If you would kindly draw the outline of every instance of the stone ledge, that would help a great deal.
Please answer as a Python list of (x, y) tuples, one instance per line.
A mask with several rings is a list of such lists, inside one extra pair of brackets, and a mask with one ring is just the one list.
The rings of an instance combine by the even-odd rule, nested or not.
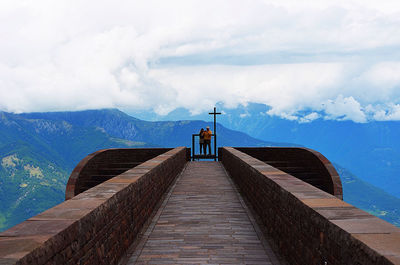
[(225, 167), (262, 220), (268, 231), (269, 236), (273, 238), (280, 253), (292, 264), (317, 265), (326, 263), (339, 265), (344, 264), (400, 264), (400, 229), (327, 193), (275, 168), (262, 166), (260, 161), (234, 148), (226, 147), (221, 149), (222, 161)]
[[(295, 177), (310, 183), (342, 200), (343, 198), (341, 180), (336, 170), (327, 158), (317, 151), (308, 148), (296, 147), (239, 147), (234, 149), (236, 149), (252, 157), (248, 158), (243, 157), (245, 162), (249, 162), (253, 161), (252, 166), (255, 168), (262, 167), (260, 162), (266, 165), (272, 166), (290, 174)], [(315, 179), (311, 180), (306, 176), (311, 174), (311, 175), (318, 175), (317, 183), (315, 183)], [(258, 160), (258, 162), (254, 162), (253, 158)], [(270, 169), (266, 169), (267, 172)]]
[[(105, 175), (112, 174), (107, 178), (111, 178), (119, 174), (107, 169), (107, 165), (115, 163), (119, 164), (124, 163), (140, 164), (168, 151), (172, 148), (119, 148), (117, 149), (105, 149), (97, 151), (83, 158), (73, 170), (68, 180), (66, 188), (66, 200), (70, 199), (83, 191), (89, 189), (84, 186), (88, 185), (92, 187), (99, 184), (105, 180), (97, 180), (93, 179), (93, 176), (98, 175)], [(160, 157), (159, 162), (166, 158)]]
[(164, 192), (180, 172), (186, 162), (186, 148), (181, 147), (173, 149), (115, 177), (68, 200), (0, 234), (0, 264), (44, 264), (48, 263), (57, 264), (117, 264), (120, 258), (131, 244)]

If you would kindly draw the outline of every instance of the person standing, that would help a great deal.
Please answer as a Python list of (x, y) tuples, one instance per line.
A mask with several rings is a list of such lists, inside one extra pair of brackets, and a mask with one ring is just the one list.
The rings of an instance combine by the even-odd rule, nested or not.
[[(201, 155), (203, 151), (204, 149), (205, 150), (204, 145), (204, 130), (202, 127), (199, 133), (199, 141), (200, 149), (200, 153)], [(205, 151), (204, 150), (204, 153), (205, 155)]]
[(208, 125), (206, 128), (206, 131), (204, 131), (204, 154), (206, 154), (207, 146), (208, 146), (209, 151), (209, 155), (211, 155), (211, 144), (212, 132), (209, 127)]

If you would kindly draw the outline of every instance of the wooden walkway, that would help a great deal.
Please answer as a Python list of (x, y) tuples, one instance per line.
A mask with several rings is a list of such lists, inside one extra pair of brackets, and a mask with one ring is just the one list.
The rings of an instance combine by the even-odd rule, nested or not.
[(223, 167), (219, 162), (189, 162), (161, 206), (140, 242), (129, 254), (130, 256), (122, 263), (129, 264), (280, 264), (262, 236), (253, 220), (236, 190), (232, 184)]

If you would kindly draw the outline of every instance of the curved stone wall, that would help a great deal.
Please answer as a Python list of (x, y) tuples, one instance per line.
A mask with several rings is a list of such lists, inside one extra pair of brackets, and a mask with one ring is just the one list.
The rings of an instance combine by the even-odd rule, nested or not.
[(165, 192), (184, 167), (187, 161), (187, 150), (183, 146), (164, 153), (106, 181), (70, 199), (5, 231), (0, 234), (0, 264), (22, 264), (26, 265), (51, 264), (117, 264), (133, 242), (141, 229), (152, 213)]
[(144, 162), (172, 149), (170, 148), (132, 148), (130, 149), (106, 149), (97, 151), (87, 156), (81, 160), (72, 172), (69, 178), (66, 188), (66, 200), (70, 199), (75, 196), (126, 171)]
[(223, 165), (257, 214), (265, 228), (265, 233), (271, 238), (276, 249), (291, 265), (340, 265), (347, 264), (378, 265), (400, 264), (400, 229), (341, 200), (336, 197), (290, 175), (245, 153), (233, 148), (225, 147), (220, 150)]
[(265, 147), (261, 148), (236, 148), (236, 149), (260, 160), (293, 176), (335, 196), (340, 199), (343, 199), (342, 184), (339, 176), (336, 170), (329, 160), (320, 153), (314, 150), (306, 148), (276, 147)]
[[(285, 167), (285, 160), (268, 160), (270, 156), (260, 157), (275, 165), (275, 167), (234, 148), (226, 147), (219, 150), (223, 165), (257, 214), (265, 227), (265, 232), (272, 239), (277, 250), (292, 265), (339, 265), (348, 264), (379, 265), (400, 264), (400, 229), (345, 202), (330, 194), (279, 169)], [(188, 148), (181, 147), (170, 150), (97, 185), (46, 211), (0, 234), (0, 264), (117, 264), (138, 235), (140, 230), (151, 215), (165, 192), (184, 167), (190, 155)], [(95, 168), (87, 165), (101, 165), (113, 158), (112, 152), (129, 154), (121, 149), (111, 149), (121, 151), (99, 151), (81, 161), (80, 173), (86, 167), (91, 170)], [(297, 158), (316, 159), (326, 165), (326, 160), (311, 150), (297, 151)], [(294, 151), (286, 151), (286, 158), (292, 156)], [(103, 162), (95, 163), (95, 157), (104, 159)], [(75, 177), (75, 183), (79, 183), (80, 177)], [(286, 167), (297, 167), (289, 163)], [(258, 151), (265, 153), (264, 147)], [(121, 159), (114, 163), (124, 163)], [(130, 155), (120, 155), (126, 158)]]

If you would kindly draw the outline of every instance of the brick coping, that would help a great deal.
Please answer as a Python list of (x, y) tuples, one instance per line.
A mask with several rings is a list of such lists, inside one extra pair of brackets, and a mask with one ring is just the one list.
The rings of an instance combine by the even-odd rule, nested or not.
[[(78, 261), (88, 255), (106, 256), (115, 263), (120, 257), (113, 257), (114, 253), (104, 253), (104, 245), (96, 247), (96, 239), (106, 240), (103, 234), (114, 233), (111, 229), (115, 229), (110, 224), (114, 222), (125, 222), (121, 225), (129, 226), (125, 220), (117, 220), (129, 206), (133, 214), (136, 210), (135, 205), (129, 205), (140, 201), (144, 194), (140, 187), (147, 187), (155, 181), (161, 181), (159, 185), (167, 187), (171, 182), (157, 177), (158, 171), (173, 176), (174, 172), (179, 171), (186, 162), (186, 148), (178, 147), (145, 162), (66, 201), (31, 218), (5, 231), (0, 234), (0, 264), (45, 264), (51, 260), (58, 264), (66, 264), (69, 259), (79, 256)], [(129, 241), (121, 243), (125, 245), (130, 245)], [(152, 211), (153, 203), (148, 208)], [(147, 209), (137, 209), (145, 212)], [(133, 230), (131, 238), (135, 236)], [(119, 234), (123, 231), (114, 231)], [(147, 213), (143, 216), (147, 216), (151, 213)], [(126, 218), (132, 218), (129, 214)], [(146, 220), (140, 220), (143, 224)], [(114, 246), (108, 246), (111, 250)], [(140, 217), (142, 213), (138, 213)]]
[[(389, 223), (339, 199), (334, 196), (298, 179), (236, 149), (231, 147), (223, 147), (223, 162), (228, 154), (238, 161), (247, 165), (249, 170), (259, 177), (258, 181), (267, 183), (278, 190), (282, 197), (278, 200), (285, 200), (291, 204), (284, 207), (296, 207), (310, 213), (310, 218), (309, 220), (296, 220), (301, 222), (300, 227), (306, 230), (298, 232), (308, 233), (307, 228), (309, 226), (316, 230), (320, 229), (321, 236), (333, 233), (331, 236), (336, 238), (338, 242), (346, 238), (347, 242), (343, 246), (349, 244), (363, 253), (370, 256), (371, 260), (379, 260), (380, 264), (400, 264), (400, 229)], [(313, 217), (320, 222), (321, 227), (314, 223)], [(292, 211), (296, 215), (295, 209), (281, 209), (287, 211)], [(320, 241), (322, 245), (327, 240), (326, 237)], [(346, 249), (342, 249), (343, 253), (340, 255), (345, 256)], [(229, 165), (224, 163), (225, 167), (229, 169)]]

